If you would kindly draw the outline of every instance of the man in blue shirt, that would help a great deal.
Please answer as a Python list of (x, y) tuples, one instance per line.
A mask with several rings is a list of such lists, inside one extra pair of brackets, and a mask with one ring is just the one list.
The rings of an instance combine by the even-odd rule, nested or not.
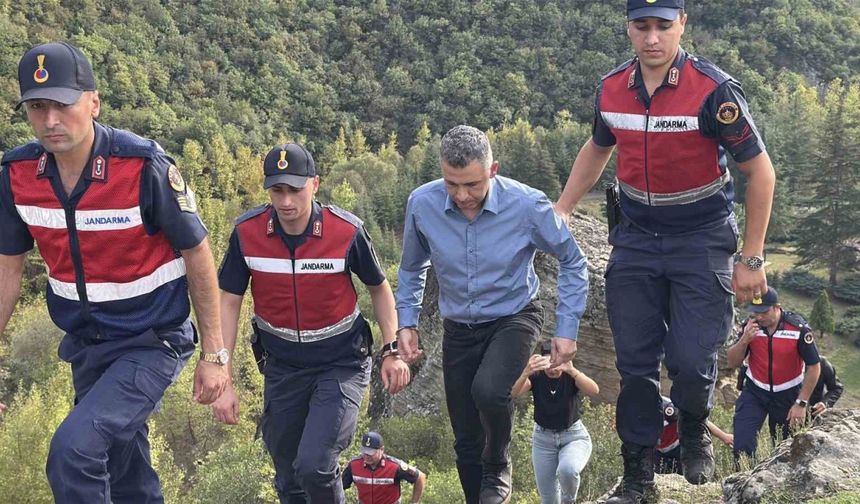
[(509, 447), (512, 430), (511, 388), (527, 361), (541, 331), (544, 313), (536, 301), (540, 284), (532, 263), (538, 248), (559, 258), (557, 330), (552, 342), (552, 361), (554, 368), (570, 360), (576, 351), (576, 338), (587, 295), (587, 263), (574, 238), (543, 193), (511, 179), (496, 175), (500, 164), (494, 160), (486, 134), (470, 126), (456, 126), (443, 137), (441, 147), (442, 178), (419, 187), (409, 197), (406, 212), (403, 247), (396, 297), (400, 354), (408, 363), (419, 356), (417, 327), (428, 267), (433, 264), (440, 290), (439, 309), (444, 319), (443, 368), (447, 405), (455, 437), (458, 470), (467, 503), (508, 503), (511, 492)]

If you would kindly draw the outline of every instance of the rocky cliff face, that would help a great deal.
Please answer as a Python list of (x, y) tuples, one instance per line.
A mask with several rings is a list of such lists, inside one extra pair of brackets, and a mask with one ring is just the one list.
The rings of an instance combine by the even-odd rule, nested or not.
[[(606, 312), (604, 273), (610, 250), (605, 221), (583, 214), (574, 214), (571, 225), (572, 231), (587, 258), (590, 282), (587, 306), (581, 322), (575, 366), (593, 378), (601, 387), (599, 400), (614, 402), (619, 390), (619, 377), (615, 367), (615, 352)], [(383, 391), (378, 377), (378, 365), (374, 366), (374, 376), (369, 409), (370, 415), (375, 418), (382, 416), (424, 415), (438, 413), (444, 404), (441, 357), (442, 321), (437, 309), (438, 291), (435, 275), (431, 272), (428, 278), (419, 325), (421, 343), (425, 356), (413, 368), (413, 382), (407, 389), (392, 397)], [(557, 303), (557, 283), (558, 263), (554, 257), (539, 252), (535, 261), (535, 267), (541, 281), (540, 298), (545, 315), (542, 338), (551, 338), (555, 327), (555, 307)], [(734, 403), (733, 380), (726, 378), (716, 394), (718, 401)], [(721, 376), (728, 376), (729, 370), (721, 370)]]
[[(827, 497), (860, 490), (860, 410), (849, 410), (833, 409), (826, 412), (816, 419), (812, 428), (778, 445), (772, 456), (753, 469), (730, 476), (723, 481), (723, 493), (725, 502), (732, 504), (756, 504), (762, 502), (804, 502), (811, 499)], [(839, 502), (855, 502), (853, 499)]]

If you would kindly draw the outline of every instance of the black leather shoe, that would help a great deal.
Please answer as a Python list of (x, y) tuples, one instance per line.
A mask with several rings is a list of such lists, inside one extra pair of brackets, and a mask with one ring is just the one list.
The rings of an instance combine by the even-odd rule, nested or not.
[(488, 467), (485, 465), (483, 471), (479, 504), (505, 504), (509, 503), (512, 491), (511, 474), (511, 463), (497, 467)]
[(678, 423), (678, 429), (680, 448), (680, 458), (684, 477), (691, 484), (698, 485), (706, 483), (713, 479), (715, 464), (711, 435), (707, 427), (707, 414), (703, 417), (696, 417), (681, 411)]
[(653, 462), (654, 452), (653, 448), (645, 447), (625, 443), (622, 447), (622, 454), (624, 465), (624, 474), (620, 483), (616, 486), (605, 504), (656, 504), (660, 498), (654, 482)]

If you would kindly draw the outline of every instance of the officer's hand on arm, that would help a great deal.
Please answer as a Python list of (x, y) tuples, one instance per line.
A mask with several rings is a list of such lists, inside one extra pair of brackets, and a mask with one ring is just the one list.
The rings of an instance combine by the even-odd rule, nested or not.
[(818, 402), (812, 407), (811, 412), (812, 416), (815, 417), (819, 416), (822, 413), (827, 409), (826, 405), (822, 402)]
[(392, 354), (383, 358), (381, 366), (381, 377), (383, 384), (385, 390), (392, 394), (396, 394), (407, 386), (411, 379), (411, 372), (409, 366), (396, 354)]
[(213, 415), (217, 421), (225, 424), (232, 425), (238, 424), (239, 420), (239, 401), (231, 382), (229, 380), (223, 392), (212, 404)]
[(551, 364), (553, 368), (563, 365), (567, 362), (571, 361), (575, 355), (577, 350), (577, 345), (576, 340), (569, 339), (556, 336), (552, 338)]
[(413, 327), (403, 327), (398, 332), (398, 350), (401, 358), (408, 364), (414, 363), (423, 353), (423, 351), (419, 349), (419, 337), (417, 328)]

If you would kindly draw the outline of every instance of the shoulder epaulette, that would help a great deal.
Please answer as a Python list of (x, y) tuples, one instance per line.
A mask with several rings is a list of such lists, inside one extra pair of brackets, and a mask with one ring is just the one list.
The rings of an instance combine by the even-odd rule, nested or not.
[(30, 160), (39, 158), (44, 151), (44, 149), (38, 141), (34, 140), (30, 142), (16, 147), (3, 154), (1, 163), (4, 164), (15, 161), (24, 160)]
[(715, 81), (718, 86), (729, 80), (734, 80), (729, 74), (725, 72), (713, 63), (705, 58), (689, 55), (688, 58), (695, 69)]
[(636, 62), (636, 58), (632, 58), (618, 66), (602, 77), (601, 76), (601, 81), (606, 79), (610, 77), (627, 69)]
[(798, 327), (799, 328), (804, 328), (809, 329), (809, 325), (807, 321), (800, 315), (794, 312), (784, 310), (784, 320), (789, 323)]
[(258, 206), (247, 211), (235, 219), (234, 224), (238, 225), (259, 215), (265, 212), (271, 208), (271, 204), (263, 204)]
[(357, 227), (363, 226), (363, 221), (353, 214), (334, 205), (324, 205), (322, 206), (330, 211), (335, 215)]
[(125, 130), (107, 127), (111, 136), (111, 155), (121, 157), (136, 157), (154, 159), (164, 154), (164, 151), (158, 143), (152, 140), (144, 138)]

